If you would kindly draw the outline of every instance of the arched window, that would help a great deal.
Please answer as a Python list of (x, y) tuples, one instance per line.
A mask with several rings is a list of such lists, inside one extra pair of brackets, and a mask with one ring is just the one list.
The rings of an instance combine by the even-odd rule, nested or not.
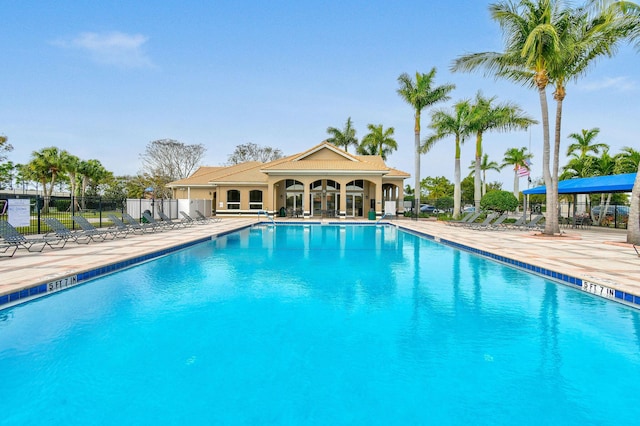
[(232, 209), (240, 209), (240, 191), (236, 190), (228, 190), (227, 193), (227, 209), (231, 210)]
[(340, 184), (333, 180), (327, 180), (326, 183), (326, 190), (329, 191), (336, 190), (340, 190)]
[(364, 189), (364, 180), (355, 180), (348, 183), (347, 184), (347, 191), (363, 191)]
[(313, 191), (318, 191), (322, 190), (322, 180), (318, 180), (310, 184), (310, 190)]
[(263, 192), (259, 190), (251, 190), (249, 194), (249, 202), (250, 200), (249, 208), (252, 209), (262, 210), (263, 208)]

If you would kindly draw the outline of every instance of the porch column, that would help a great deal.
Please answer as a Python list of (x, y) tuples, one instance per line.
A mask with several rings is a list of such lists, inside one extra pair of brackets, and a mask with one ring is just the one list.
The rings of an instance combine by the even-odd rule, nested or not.
[(340, 187), (340, 198), (339, 213), (339, 217), (343, 219), (346, 218), (347, 195), (347, 187), (346, 182), (341, 182)]
[(376, 193), (375, 198), (376, 202), (375, 207), (376, 216), (381, 218), (382, 214), (382, 210), (384, 206), (383, 193), (382, 183), (380, 180), (380, 182), (376, 184), (375, 195)]
[(301, 181), (303, 182), (303, 201), (302, 199), (303, 207), (303, 218), (307, 218), (311, 216), (311, 208), (309, 182), (305, 181)]

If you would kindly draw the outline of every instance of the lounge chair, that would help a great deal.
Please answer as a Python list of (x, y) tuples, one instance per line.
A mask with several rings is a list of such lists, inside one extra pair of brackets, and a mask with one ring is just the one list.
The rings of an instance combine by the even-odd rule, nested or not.
[(128, 214), (123, 212), (122, 215), (124, 222), (131, 227), (139, 231), (148, 232), (153, 232), (161, 230), (161, 229), (158, 225), (154, 225), (149, 223), (141, 223)]
[(505, 228), (512, 229), (510, 228), (516, 229), (520, 229), (520, 228), (526, 221), (527, 214), (528, 213), (524, 212), (521, 217), (520, 217), (513, 223), (505, 225), (507, 227)]
[(455, 226), (463, 226), (474, 223), (482, 213), (483, 212), (474, 212), (465, 222), (459, 221), (461, 222), (449, 222), (450, 225)]
[(465, 216), (458, 220), (454, 220), (443, 222), (448, 225), (463, 223), (467, 222), (472, 216), (473, 216), (474, 212), (468, 212)]
[(509, 212), (504, 212), (503, 214), (499, 216), (496, 220), (492, 222), (487, 226), (482, 228), (482, 229), (489, 230), (502, 230), (506, 229), (503, 223), (509, 216)]
[(102, 240), (118, 238), (125, 238), (130, 231), (127, 229), (119, 229), (118, 227), (100, 228), (95, 227), (92, 223), (82, 216), (78, 216), (74, 215), (72, 218), (76, 224), (78, 224), (85, 234), (91, 237), (92, 239), (96, 238), (100, 238)]
[[(55, 236), (50, 237), (44, 236), (42, 237), (28, 238), (21, 234), (11, 224), (4, 220), (0, 220), (0, 235), (3, 239), (2, 244), (6, 245), (7, 247), (3, 253), (7, 251), (14, 246), (17, 248), (24, 248), (31, 252), (35, 251), (40, 252), (47, 246), (51, 248), (62, 248), (66, 245), (67, 239), (62, 238)], [(9, 256), (12, 257), (16, 250)]]
[[(51, 229), (51, 233), (60, 238), (73, 241), (79, 244), (87, 244), (91, 242), (92, 238), (77, 231), (73, 231), (68, 228), (61, 222), (55, 218), (45, 218), (44, 221)], [(50, 233), (46, 233), (45, 237), (49, 236)]]
[(204, 221), (197, 220), (193, 218), (185, 212), (184, 211), (180, 211), (180, 213), (183, 217), (183, 222), (187, 224), (193, 225), (194, 224), (200, 224), (198, 225), (206, 224), (206, 222)]
[(462, 226), (474, 229), (480, 229), (489, 226), (489, 225), (498, 215), (498, 213), (493, 212), (495, 213), (492, 213), (488, 214), (484, 221), (483, 221), (479, 223), (475, 223), (463, 224)]
[(545, 218), (544, 215), (537, 215), (532, 218), (530, 222), (526, 223), (525, 223), (515, 228), (517, 229), (525, 231), (540, 230), (541, 228), (540, 222)]
[(126, 223), (122, 220), (113, 214), (108, 214), (107, 216), (113, 224), (115, 229), (117, 229), (122, 232), (130, 233), (130, 232), (142, 234), (146, 231), (141, 227), (139, 223), (136, 224), (139, 226), (133, 226)]
[(152, 226), (156, 228), (155, 229), (160, 231), (166, 229), (173, 228), (174, 226), (167, 223), (163, 221), (157, 221), (150, 213), (145, 211), (142, 215), (143, 221)]
[(216, 222), (220, 222), (221, 220), (220, 218), (210, 217), (205, 216), (203, 213), (198, 210), (195, 210), (195, 212), (197, 216), (197, 220), (203, 221), (207, 223)]
[(192, 224), (184, 221), (175, 221), (168, 216), (163, 212), (162, 211), (158, 211), (158, 215), (159, 215), (163, 223), (165, 223), (172, 228), (181, 227), (185, 227), (189, 224), (190, 225)]

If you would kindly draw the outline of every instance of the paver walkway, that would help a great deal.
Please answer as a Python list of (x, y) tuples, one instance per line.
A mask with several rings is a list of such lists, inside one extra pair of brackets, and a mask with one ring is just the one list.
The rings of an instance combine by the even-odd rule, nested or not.
[[(551, 239), (534, 236), (532, 232), (512, 231), (482, 231), (458, 227), (446, 226), (443, 222), (400, 220), (391, 221), (398, 226), (464, 245), (566, 274), (635, 295), (640, 296), (640, 259), (631, 246), (624, 244), (627, 232), (620, 230), (608, 230), (597, 228), (586, 230), (567, 230), (565, 236)], [(132, 235), (126, 238), (85, 245), (80, 245), (70, 242), (64, 249), (56, 250), (47, 248), (41, 253), (30, 253), (20, 249), (13, 258), (0, 258), (0, 296), (37, 285), (54, 281), (58, 279), (171, 247), (238, 229), (259, 222), (256, 218), (225, 219), (220, 222), (143, 235)]]

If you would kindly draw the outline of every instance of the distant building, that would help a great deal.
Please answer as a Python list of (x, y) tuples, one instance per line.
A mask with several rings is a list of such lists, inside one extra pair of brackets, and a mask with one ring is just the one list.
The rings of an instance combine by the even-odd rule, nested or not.
[(386, 202), (394, 202), (397, 210), (402, 211), (404, 179), (411, 177), (407, 173), (388, 167), (380, 156), (350, 154), (325, 141), (307, 151), (267, 163), (251, 162), (221, 167), (201, 167), (190, 177), (169, 183), (167, 187), (172, 188), (174, 199), (212, 199), (213, 214), (222, 215), (256, 214), (261, 210), (277, 215), (281, 213), (299, 217), (363, 217), (373, 210), (379, 218), (382, 214)]

